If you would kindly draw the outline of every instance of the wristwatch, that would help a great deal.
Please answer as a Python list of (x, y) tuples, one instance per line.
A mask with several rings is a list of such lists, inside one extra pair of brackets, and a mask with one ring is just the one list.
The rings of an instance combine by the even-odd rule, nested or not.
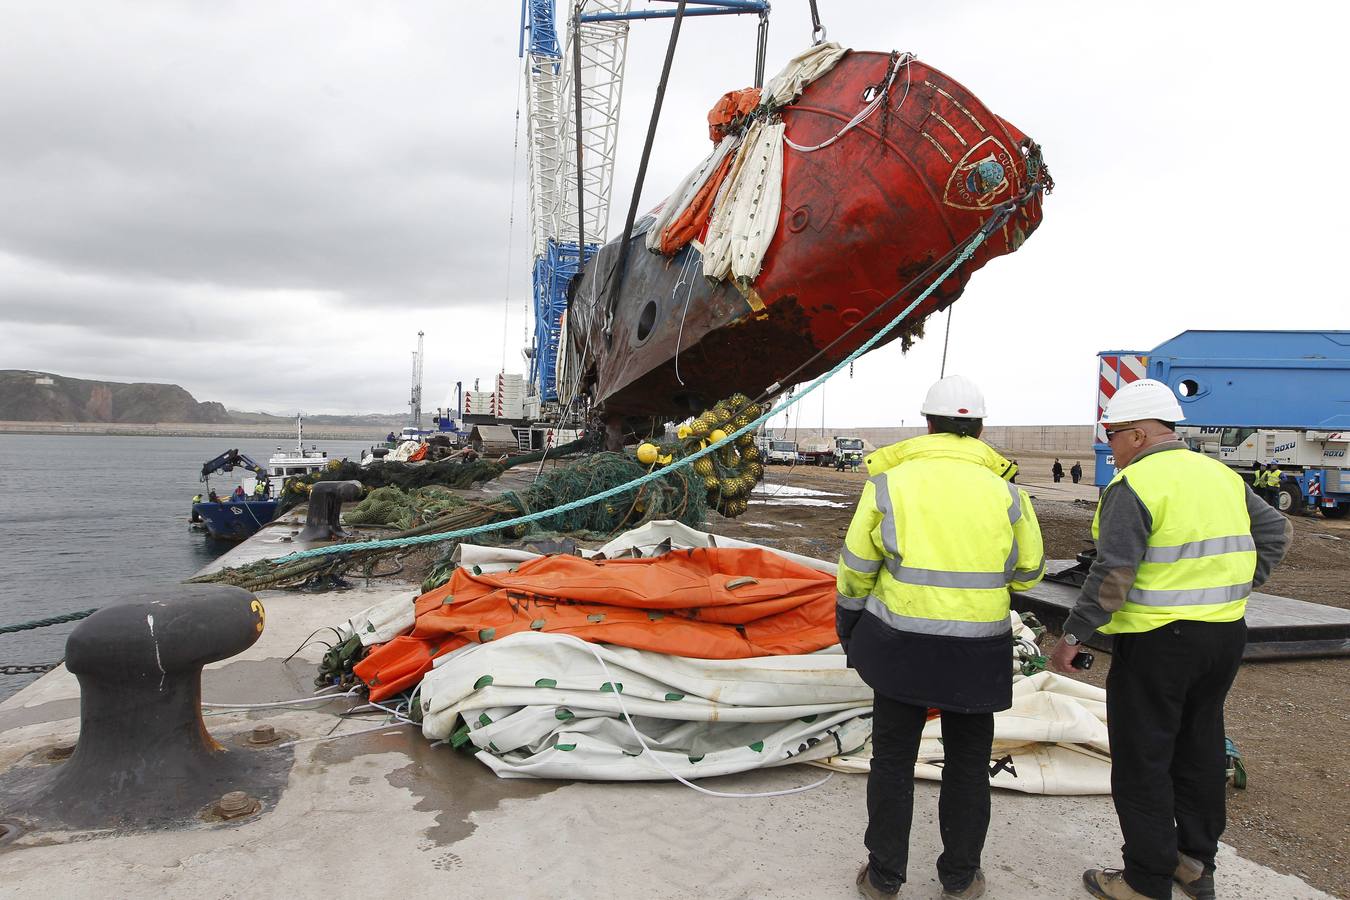
[(1074, 634), (1066, 632), (1063, 637), (1065, 643), (1071, 646), (1077, 646), (1081, 644), (1080, 639)]

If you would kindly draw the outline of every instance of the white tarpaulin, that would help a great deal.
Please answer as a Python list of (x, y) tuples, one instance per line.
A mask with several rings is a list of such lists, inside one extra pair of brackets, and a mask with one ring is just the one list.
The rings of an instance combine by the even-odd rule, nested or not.
[[(1068, 795), (1110, 793), (1110, 763), (1104, 690), (1048, 671), (1029, 676), (1014, 675), (1012, 708), (994, 715), (994, 744), (989, 767), (992, 785), (1026, 793)], [(940, 781), (942, 754), (940, 722), (934, 718), (923, 730), (916, 776)], [(819, 764), (841, 771), (869, 772), (871, 748), (870, 741), (861, 751), (825, 760)]]
[(847, 51), (835, 42), (812, 46), (789, 61), (763, 91), (758, 111), (743, 135), (728, 135), (671, 192), (646, 233), (646, 248), (659, 253), (665, 229), (683, 213), (729, 154), (735, 153), (731, 166), (716, 194), (703, 247), (703, 274), (712, 280), (723, 280), (730, 274), (745, 290), (755, 279), (776, 232), (782, 199), (784, 124), (774, 111), (796, 99), (808, 84), (830, 71)]
[[(479, 758), (501, 776), (617, 780), (666, 779), (669, 771), (693, 779), (834, 756), (860, 748), (870, 732), (871, 693), (838, 652), (728, 660), (693, 659), (605, 645), (591, 645), (568, 635), (526, 632), (484, 644), (472, 644), (441, 658), (422, 682), (420, 694), (424, 734), (431, 739), (474, 744)], [(646, 753), (619, 709), (621, 701), (651, 751)]]
[(726, 156), (737, 149), (742, 141), (740, 135), (727, 135), (699, 165), (686, 176), (666, 200), (647, 232), (645, 245), (649, 251), (660, 252), (663, 233), (669, 225), (679, 217), (704, 187), (710, 177), (717, 172)]
[[(837, 573), (837, 564), (742, 540), (695, 530), (676, 520), (656, 520), (626, 532), (596, 550), (580, 549), (581, 556), (590, 558), (600, 555), (612, 559), (634, 556), (644, 557), (660, 554), (669, 549), (686, 549), (702, 547), (756, 548), (771, 552), (797, 563), (832, 575)], [(487, 573), (513, 570), (525, 561), (538, 558), (540, 554), (518, 549), (467, 544), (459, 544), (452, 555), (452, 560), (461, 566)]]
[(811, 46), (793, 57), (769, 82), (762, 95), (761, 104), (781, 106), (792, 102), (799, 96), (806, 86), (831, 70), (848, 50), (834, 41)]
[(415, 601), (417, 593), (410, 593), (394, 597), (372, 606), (355, 615), (339, 630), (345, 639), (358, 634), (364, 647), (387, 642), (411, 629), (415, 623)]
[[(425, 736), (477, 748), (479, 758), (500, 776), (614, 780), (668, 779), (668, 770), (691, 779), (806, 761), (844, 772), (867, 772), (870, 765), (871, 693), (836, 647), (818, 653), (723, 660), (696, 659), (587, 642), (567, 635), (530, 632), (467, 646), (438, 659), (418, 690)], [(1013, 707), (995, 715), (995, 741), (989, 769), (992, 785), (1028, 793), (1059, 794), (1110, 793), (1104, 690), (1045, 671), (1030, 677), (1014, 674)], [(836, 564), (693, 529), (674, 521), (659, 521), (626, 533), (585, 556), (651, 556), (692, 547), (758, 547), (829, 573)], [(401, 598), (352, 617), (351, 629), (388, 638), (407, 617), (412, 603)], [(488, 572), (508, 570), (538, 555), (514, 549), (460, 545), (458, 562)], [(943, 753), (938, 720), (925, 726), (916, 776), (940, 781)], [(1033, 633), (1012, 613), (1013, 633), (1031, 653)], [(619, 696), (650, 750), (645, 752), (620, 709)], [(1009, 664), (1018, 668), (1011, 646)]]
[(783, 122), (758, 120), (751, 125), (724, 185), (724, 190), (710, 218), (704, 248), (703, 275), (720, 281), (730, 274), (739, 281), (750, 282), (757, 276), (764, 255), (775, 234), (781, 205), (783, 162)]

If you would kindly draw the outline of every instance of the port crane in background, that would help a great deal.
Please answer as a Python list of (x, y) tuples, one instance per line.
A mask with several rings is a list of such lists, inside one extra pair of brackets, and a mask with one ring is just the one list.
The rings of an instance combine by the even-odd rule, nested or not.
[[(523, 450), (532, 450), (571, 438), (584, 417), (584, 410), (563, 408), (559, 400), (559, 379), (580, 377), (580, 371), (565, 372), (561, 349), (565, 344), (567, 293), (571, 281), (602, 244), (608, 229), (630, 21), (645, 19), (753, 14), (760, 16), (754, 83), (761, 84), (766, 50), (769, 3), (764, 0), (682, 0), (660, 0), (662, 7), (633, 11), (631, 0), (575, 0), (568, 5), (566, 38), (560, 41), (556, 12), (558, 0), (522, 0), (518, 54), (524, 67), (527, 134), (527, 170), (530, 229), (533, 328), (530, 346), (523, 350), (529, 369), (521, 419), (478, 411), (486, 405), (485, 392), (457, 390), (458, 410), (437, 409), (433, 422), (443, 432), (464, 433), (475, 424), (512, 422)], [(497, 382), (511, 378), (502, 371)]]
[(422, 410), (423, 367), (424, 353), (423, 346), (424, 332), (418, 331), (417, 350), (413, 353), (410, 401), (410, 426), (420, 432), (421, 428)]
[(677, 7), (669, 0), (660, 8), (631, 10), (631, 0), (576, 0), (571, 7), (565, 48), (559, 45), (555, 0), (523, 0), (519, 54), (525, 65), (534, 328), (531, 345), (525, 352), (529, 367), (526, 418), (575, 422), (580, 411), (560, 408), (558, 378), (579, 376), (580, 372), (561, 373), (568, 285), (604, 240), (608, 226), (630, 20), (721, 15), (757, 14), (760, 18), (755, 85), (762, 81), (769, 4), (763, 0), (682, 0)]

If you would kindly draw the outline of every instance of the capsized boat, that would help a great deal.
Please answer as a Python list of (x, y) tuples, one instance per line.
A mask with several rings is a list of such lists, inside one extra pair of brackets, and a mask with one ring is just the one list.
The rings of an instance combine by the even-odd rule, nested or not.
[(755, 398), (768, 387), (809, 381), (841, 361), (918, 295), (1004, 204), (1006, 216), (977, 252), (885, 338), (909, 343), (922, 334), (924, 319), (960, 298), (972, 273), (991, 259), (1017, 250), (1042, 221), (1041, 193), (1053, 186), (1037, 145), (955, 80), (908, 54), (852, 51), (824, 43), (796, 57), (763, 91), (731, 92), (709, 116), (716, 148), (660, 207), (639, 220), (624, 252), (622, 238), (606, 243), (572, 283), (559, 380), (564, 401), (582, 397), (611, 417), (683, 417), (737, 391)]

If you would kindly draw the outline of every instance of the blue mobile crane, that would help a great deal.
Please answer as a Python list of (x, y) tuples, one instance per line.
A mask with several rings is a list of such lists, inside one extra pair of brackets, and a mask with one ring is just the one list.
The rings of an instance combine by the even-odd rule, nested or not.
[[(1186, 418), (1177, 430), (1193, 449), (1224, 463), (1250, 481), (1258, 467), (1274, 461), (1283, 473), (1278, 496), (1279, 509), (1295, 515), (1319, 510), (1327, 518), (1344, 518), (1350, 506), (1350, 331), (1224, 331), (1194, 330), (1183, 332), (1149, 351), (1105, 351), (1099, 354), (1098, 413), (1118, 387), (1144, 376), (1164, 382), (1177, 393)], [(1097, 486), (1106, 486), (1117, 470), (1099, 425), (1095, 442)]]

